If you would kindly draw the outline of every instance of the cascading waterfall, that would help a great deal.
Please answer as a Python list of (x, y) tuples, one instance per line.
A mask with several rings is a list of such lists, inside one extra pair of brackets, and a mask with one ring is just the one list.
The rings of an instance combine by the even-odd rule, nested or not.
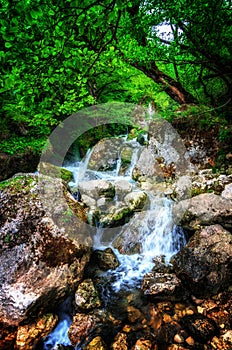
[[(139, 227), (139, 233), (141, 249), (140, 253), (129, 255), (121, 254), (111, 246), (120, 261), (120, 266), (116, 269), (102, 273), (103, 278), (105, 276), (111, 289), (116, 293), (121, 290), (139, 287), (144, 274), (152, 270), (154, 266), (154, 257), (163, 255), (167, 264), (173, 254), (177, 253), (181, 247), (185, 244), (185, 239), (182, 230), (174, 225), (172, 217), (172, 211), (173, 201), (167, 198), (163, 195), (154, 195), (148, 194), (149, 198), (149, 207), (145, 211), (140, 213), (141, 217), (136, 213), (132, 219), (121, 229), (132, 227), (134, 223), (141, 219)], [(139, 155), (140, 145), (134, 140), (130, 141), (124, 141), (132, 146), (133, 151), (130, 165), (123, 176), (119, 176), (121, 161), (119, 156), (116, 167), (113, 171), (109, 172), (92, 171), (97, 178), (109, 180), (113, 182), (118, 179), (127, 179), (136, 186), (131, 177), (133, 169), (138, 159)], [(71, 320), (67, 314), (66, 317), (61, 317), (61, 321), (54, 331), (46, 338), (44, 345), (44, 350), (55, 349), (56, 344), (71, 345), (67, 335)], [(70, 183), (70, 187), (77, 188), (78, 183), (82, 180), (88, 179), (86, 172), (88, 169), (88, 164), (93, 150), (89, 150), (84, 160), (65, 167), (73, 172), (74, 182)], [(99, 224), (96, 228), (96, 233), (94, 239), (94, 249), (105, 249), (106, 247), (102, 241), (103, 229)], [(115, 197), (116, 205), (117, 207), (117, 197)]]
[[(129, 255), (121, 254), (115, 249), (113, 249), (121, 264), (115, 271), (108, 271), (104, 273), (107, 277), (114, 276), (114, 281), (111, 286), (114, 291), (117, 292), (122, 289), (128, 289), (134, 287), (139, 287), (144, 274), (152, 270), (154, 266), (154, 257), (159, 256), (163, 256), (165, 260), (166, 264), (168, 264), (172, 256), (179, 251), (182, 246), (186, 243), (185, 240), (184, 234), (181, 228), (174, 225), (172, 218), (172, 211), (173, 201), (164, 197), (156, 197), (154, 196), (150, 198), (150, 207), (143, 216), (141, 224), (139, 227), (139, 237), (141, 237), (141, 252), (138, 254)], [(101, 228), (98, 228), (98, 240), (99, 246), (95, 247), (99, 249), (103, 249), (100, 239), (101, 235)], [(135, 216), (127, 225), (132, 226), (139, 218)]]

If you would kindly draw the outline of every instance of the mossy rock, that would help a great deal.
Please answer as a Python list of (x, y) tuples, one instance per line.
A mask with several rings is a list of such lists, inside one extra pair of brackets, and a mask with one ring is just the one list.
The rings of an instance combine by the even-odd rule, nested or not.
[(73, 175), (71, 171), (67, 169), (63, 168), (61, 168), (61, 179), (67, 183), (73, 180)]
[(121, 160), (123, 165), (126, 165), (131, 163), (131, 162), (133, 151), (131, 147), (123, 147), (121, 153)]
[(72, 172), (66, 169), (49, 163), (43, 162), (42, 161), (39, 165), (39, 171), (41, 174), (55, 178), (60, 178), (66, 183), (67, 183), (73, 180), (73, 176)]

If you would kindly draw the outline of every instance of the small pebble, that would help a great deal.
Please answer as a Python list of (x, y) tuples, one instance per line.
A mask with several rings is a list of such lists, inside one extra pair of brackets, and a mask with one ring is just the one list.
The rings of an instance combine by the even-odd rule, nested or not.
[(190, 346), (194, 346), (195, 342), (193, 338), (190, 336), (186, 339), (185, 338), (185, 342)]
[(174, 337), (174, 341), (179, 344), (184, 342), (184, 341), (183, 337), (178, 334), (177, 333)]

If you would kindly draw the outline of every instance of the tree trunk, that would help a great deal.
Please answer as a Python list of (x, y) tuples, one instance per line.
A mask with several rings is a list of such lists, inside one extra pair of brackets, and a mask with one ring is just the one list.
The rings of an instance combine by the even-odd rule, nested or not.
[(178, 103), (180, 104), (184, 104), (195, 103), (197, 102), (193, 95), (184, 89), (180, 82), (177, 82), (176, 80), (159, 70), (155, 62), (151, 61), (150, 63), (149, 61), (149, 66), (146, 66), (137, 62), (134, 62), (130, 64), (144, 73), (144, 74), (150, 78), (156, 83), (162, 86), (164, 91), (174, 100)]

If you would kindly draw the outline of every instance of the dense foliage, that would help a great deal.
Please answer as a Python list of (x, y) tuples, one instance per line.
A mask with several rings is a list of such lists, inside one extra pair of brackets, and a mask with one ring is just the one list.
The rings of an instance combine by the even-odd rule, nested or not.
[(22, 151), (26, 146), (39, 150), (45, 138), (53, 127), (69, 115), (89, 105), (112, 101), (128, 102), (146, 104), (150, 101), (161, 112), (168, 114), (180, 104), (190, 103), (203, 104), (216, 111), (216, 117), (229, 117), (231, 112), (232, 67), (231, 62), (232, 38), (232, 3), (227, 0), (176, 0), (136, 1), (104, 0), (57, 0), (0, 0), (0, 41), (1, 45), (0, 56), (1, 63), (0, 92), (1, 133), (2, 137), (1, 148), (8, 152)]

